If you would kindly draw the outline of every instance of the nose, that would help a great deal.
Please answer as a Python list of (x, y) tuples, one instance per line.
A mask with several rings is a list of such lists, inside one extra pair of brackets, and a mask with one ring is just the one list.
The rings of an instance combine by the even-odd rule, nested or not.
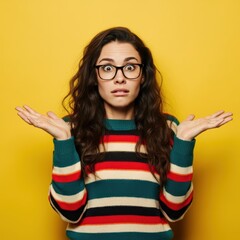
[(125, 76), (123, 74), (122, 69), (117, 69), (117, 71), (116, 75), (114, 79), (114, 83), (120, 83), (121, 84), (126, 82)]

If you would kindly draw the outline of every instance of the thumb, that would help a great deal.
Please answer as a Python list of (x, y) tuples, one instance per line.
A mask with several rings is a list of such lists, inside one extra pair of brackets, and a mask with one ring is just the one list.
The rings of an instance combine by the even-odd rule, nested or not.
[(195, 115), (194, 114), (190, 114), (189, 116), (188, 114), (188, 118), (187, 116), (186, 121), (192, 121), (195, 117)]

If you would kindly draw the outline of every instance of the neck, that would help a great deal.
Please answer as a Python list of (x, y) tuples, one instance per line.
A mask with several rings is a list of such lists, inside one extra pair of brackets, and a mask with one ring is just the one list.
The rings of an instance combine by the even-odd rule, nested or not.
[(106, 116), (107, 119), (113, 119), (126, 120), (130, 120), (134, 119), (134, 107), (132, 106), (123, 107), (113, 108), (109, 108), (105, 106)]

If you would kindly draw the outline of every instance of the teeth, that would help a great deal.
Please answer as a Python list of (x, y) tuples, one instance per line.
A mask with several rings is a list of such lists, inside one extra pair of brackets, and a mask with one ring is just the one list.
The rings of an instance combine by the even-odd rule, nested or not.
[(128, 91), (126, 90), (117, 90), (112, 92), (117, 93), (119, 92), (122, 93), (126, 93)]

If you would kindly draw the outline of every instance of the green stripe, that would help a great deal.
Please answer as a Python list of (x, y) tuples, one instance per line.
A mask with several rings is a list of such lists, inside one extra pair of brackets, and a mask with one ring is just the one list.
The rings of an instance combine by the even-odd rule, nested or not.
[(65, 140), (60, 141), (55, 139), (53, 140), (54, 144), (54, 153), (53, 160), (54, 166), (61, 167), (65, 167), (70, 166), (78, 162), (79, 162), (79, 156), (76, 150), (74, 142), (74, 138), (72, 137), (71, 139)]
[(171, 163), (172, 163), (181, 167), (185, 167), (192, 166), (193, 158), (193, 151), (195, 144), (195, 140), (191, 141), (186, 141), (179, 139), (175, 136), (174, 137), (174, 143), (173, 148), (170, 154)]
[(57, 183), (53, 181), (52, 183), (53, 189), (54, 187), (55, 192), (59, 194), (68, 196), (76, 194), (80, 192), (84, 189), (85, 186), (83, 181), (78, 181), (66, 183)]
[(191, 185), (191, 182), (175, 182), (171, 180), (168, 180), (165, 186), (166, 191), (172, 195), (175, 196), (182, 196), (186, 194), (189, 189)]
[(104, 123), (107, 129), (110, 130), (117, 130), (115, 131), (121, 130), (125, 131), (128, 130), (132, 130), (136, 129), (136, 125), (134, 121), (135, 120), (121, 120), (109, 119), (105, 119)]
[(100, 180), (93, 183), (87, 184), (86, 186), (88, 193), (88, 199), (93, 199), (107, 197), (139, 197), (151, 199), (159, 199), (159, 185), (155, 183), (146, 181), (136, 180)]
[(178, 126), (179, 124), (179, 123), (178, 119), (171, 115), (167, 114), (166, 113), (167, 120), (169, 120), (177, 124)]
[[(173, 238), (173, 234), (172, 230), (169, 230), (165, 232), (153, 233), (135, 232), (131, 232), (111, 233), (78, 233), (67, 230), (67, 235), (70, 239), (71, 240), (170, 240)], [(145, 229), (140, 229), (143, 230)]]

